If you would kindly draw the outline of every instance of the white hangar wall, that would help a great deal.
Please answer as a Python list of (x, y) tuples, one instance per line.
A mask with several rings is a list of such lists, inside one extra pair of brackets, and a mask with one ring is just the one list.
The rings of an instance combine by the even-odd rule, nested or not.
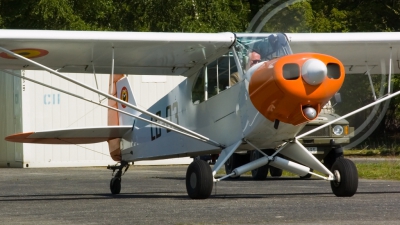
[[(102, 107), (37, 84), (0, 72), (0, 100), (5, 107), (0, 107), (0, 154), (0, 167), (65, 167), (88, 166), (103, 166), (115, 163), (109, 155), (107, 143), (103, 143), (80, 145), (58, 145), (26, 144), (6, 142), (3, 137), (15, 133), (78, 127), (107, 126), (107, 109)], [(184, 77), (170, 76), (128, 76), (138, 105), (146, 109), (184, 80)], [(51, 74), (45, 71), (37, 71), (23, 70), (14, 72), (21, 75), (76, 94), (90, 100), (107, 104), (107, 100), (101, 96)], [(109, 75), (77, 74), (69, 73), (67, 75), (88, 85), (99, 89), (104, 92), (108, 92)], [(178, 164), (188, 164), (192, 160), (188, 158), (178, 158), (176, 159), (137, 162), (135, 165)]]

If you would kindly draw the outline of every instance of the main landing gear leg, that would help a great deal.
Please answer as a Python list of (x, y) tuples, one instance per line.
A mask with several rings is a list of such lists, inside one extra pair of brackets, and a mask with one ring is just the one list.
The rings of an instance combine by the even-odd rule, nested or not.
[(324, 165), (330, 170), (337, 159), (343, 157), (343, 148), (339, 145), (335, 144), (335, 142), (332, 138), (330, 142), (331, 147), (331, 151), (324, 157)]
[[(110, 190), (112, 194), (119, 194), (121, 190), (121, 179), (122, 175), (128, 170), (129, 166), (128, 162), (122, 160), (120, 164), (112, 165), (111, 167), (110, 165), (106, 168), (114, 171), (113, 172), (114, 177), (110, 180)], [(124, 173), (121, 172), (123, 168), (125, 168)], [(115, 170), (119, 170), (116, 173), (115, 172)], [(115, 176), (114, 174), (115, 173)]]

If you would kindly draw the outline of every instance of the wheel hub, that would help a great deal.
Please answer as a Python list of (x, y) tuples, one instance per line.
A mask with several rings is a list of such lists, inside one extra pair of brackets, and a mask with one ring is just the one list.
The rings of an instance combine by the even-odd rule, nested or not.
[(333, 172), (335, 176), (335, 178), (334, 182), (333, 182), (336, 187), (339, 186), (340, 182), (341, 182), (341, 178), (340, 173), (338, 170), (334, 170)]

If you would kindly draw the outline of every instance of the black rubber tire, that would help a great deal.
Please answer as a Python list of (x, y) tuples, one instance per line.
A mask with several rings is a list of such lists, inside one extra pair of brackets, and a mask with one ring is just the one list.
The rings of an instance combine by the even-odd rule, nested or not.
[[(268, 170), (269, 165), (265, 165), (263, 166), (258, 168), (251, 171), (253, 180), (264, 180), (267, 178)], [(256, 150), (253, 150), (250, 154), (250, 162), (254, 161), (254, 160), (258, 159), (263, 156), (261, 153)]]
[(119, 194), (121, 190), (121, 178), (117, 178), (115, 177), (110, 180), (110, 190), (112, 194)]
[[(244, 155), (238, 154), (237, 153), (233, 153), (228, 159), (225, 163), (225, 171), (227, 175), (231, 173), (232, 173), (232, 171), (238, 167), (242, 166), (243, 164), (243, 157), (245, 157)], [(228, 177), (232, 179), (236, 179), (240, 178), (240, 174), (239, 176), (232, 177)]]
[(339, 173), (340, 177), (340, 181), (331, 181), (331, 188), (334, 194), (339, 197), (349, 197), (353, 196), (356, 192), (358, 187), (358, 172), (356, 167), (354, 163), (350, 160), (346, 159), (342, 157), (339, 157), (332, 166), (331, 170), (333, 174)]
[(271, 177), (281, 177), (283, 172), (283, 170), (272, 166), (269, 166), (269, 170)]
[(195, 199), (204, 199), (208, 198), (211, 194), (213, 187), (213, 179), (212, 172), (211, 168), (208, 163), (202, 160), (194, 160), (189, 166), (187, 170), (186, 177), (186, 186), (187, 192), (190, 198)]

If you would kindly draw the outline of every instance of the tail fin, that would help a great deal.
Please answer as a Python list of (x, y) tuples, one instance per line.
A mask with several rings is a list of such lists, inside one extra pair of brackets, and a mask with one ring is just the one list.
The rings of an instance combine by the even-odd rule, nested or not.
[[(126, 76), (121, 79), (117, 81), (116, 85), (117, 91), (117, 97), (122, 100), (127, 102), (135, 106), (137, 105), (127, 76)], [(132, 125), (134, 120), (134, 118), (130, 116), (125, 114), (119, 113), (119, 124), (122, 125)], [(125, 105), (118, 103), (118, 109), (134, 115), (139, 115), (139, 112)]]
[[(136, 106), (136, 101), (133, 95), (133, 93), (127, 77), (122, 74), (115, 74), (110, 76), (109, 94), (119, 98), (131, 104)], [(134, 118), (130, 116), (123, 114), (117, 112), (109, 108), (108, 113), (108, 126), (112, 126), (133, 125)], [(120, 138), (116, 138), (108, 141), (110, 155), (114, 161), (121, 161)], [(138, 112), (128, 107), (113, 100), (108, 99), (108, 106), (115, 108), (136, 115), (140, 114)]]

